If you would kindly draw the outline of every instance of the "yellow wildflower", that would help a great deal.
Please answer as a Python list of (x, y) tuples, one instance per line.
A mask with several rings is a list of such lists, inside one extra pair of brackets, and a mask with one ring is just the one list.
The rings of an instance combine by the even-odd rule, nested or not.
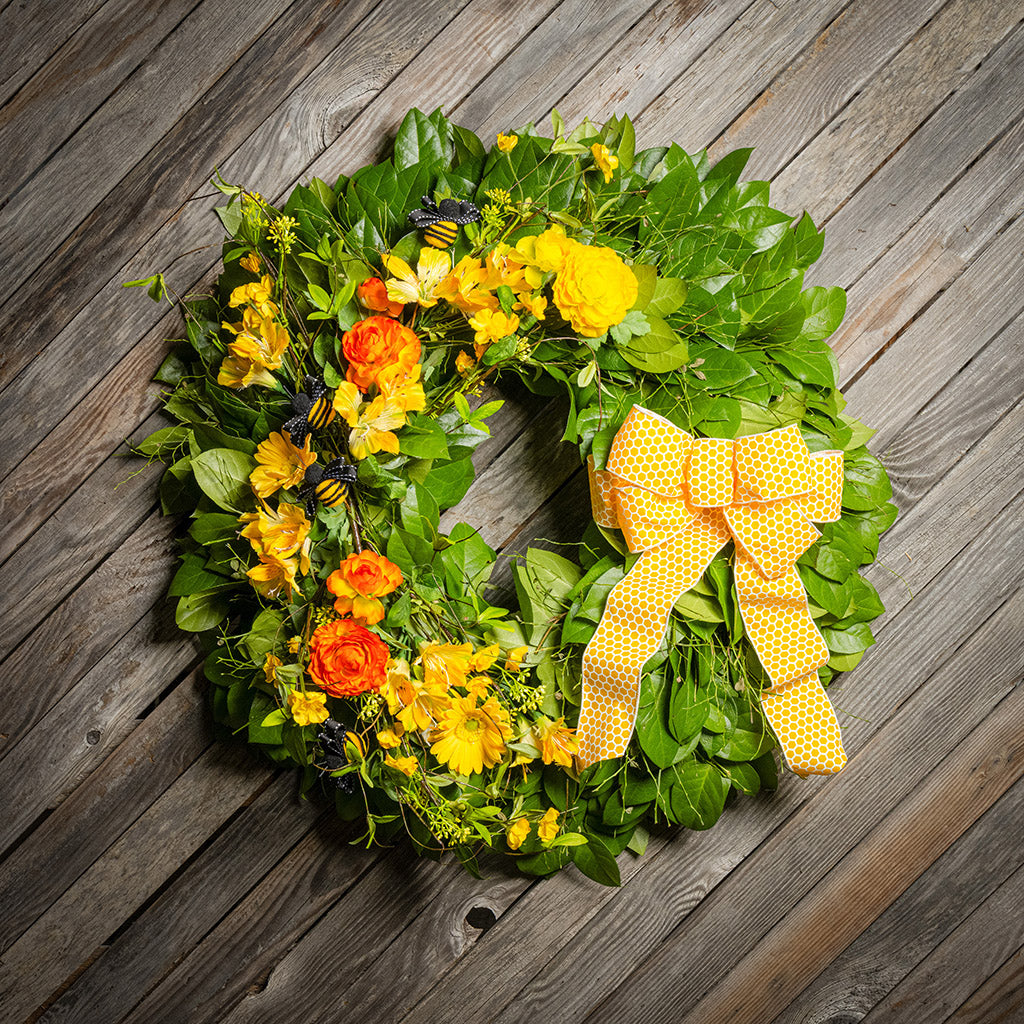
[(531, 830), (530, 822), (524, 817), (520, 817), (510, 824), (506, 831), (506, 842), (510, 849), (517, 850), (521, 847)]
[(297, 635), (290, 638), (287, 643), (287, 648), (290, 653), (295, 654), (301, 650), (303, 643), (303, 638)]
[(255, 457), (258, 464), (250, 475), (250, 481), (254, 492), (261, 498), (268, 497), (280, 489), (298, 486), (303, 479), (306, 468), (317, 460), (317, 454), (311, 451), (311, 435), (307, 434), (303, 448), (298, 448), (285, 436), (275, 431), (258, 446)]
[(298, 559), (294, 557), (280, 559), (272, 555), (259, 554), (259, 564), (248, 570), (247, 575), (255, 589), (264, 597), (275, 598), (292, 591), (299, 592), (295, 580), (298, 569)]
[(424, 682), (411, 676), (409, 663), (404, 659), (388, 660), (386, 671), (386, 680), (380, 691), (388, 703), (389, 712), (396, 716), (405, 731), (421, 731), (432, 727), (449, 702), (444, 690), (437, 687), (427, 687)]
[(545, 813), (538, 825), (538, 835), (542, 842), (546, 845), (555, 839), (559, 832), (559, 828), (557, 822), (558, 816), (558, 812), (554, 807), (550, 807)]
[(218, 378), (220, 385), (236, 388), (246, 387), (254, 383), (270, 387), (275, 385), (274, 377), (269, 371), (280, 368), (289, 340), (286, 330), (268, 317), (262, 317), (252, 308), (244, 310), (242, 322), (233, 323), (224, 322), (221, 327), (235, 334), (235, 338), (228, 346), (228, 355), (222, 364)]
[(274, 288), (272, 277), (265, 275), (257, 282), (252, 282), (236, 287), (232, 292), (229, 298), (229, 306), (233, 308), (247, 304), (252, 306), (264, 317), (273, 317), (279, 312), (279, 308), (271, 299)]
[(484, 700), (491, 685), (491, 679), (485, 675), (477, 675), (468, 679), (464, 687), (468, 695), (480, 700)]
[(381, 395), (390, 400), (405, 413), (421, 411), (426, 407), (425, 395), (420, 379), (422, 367), (418, 362), (410, 369), (400, 363), (396, 363), (379, 371), (375, 380)]
[(480, 672), (487, 672), (493, 665), (500, 654), (500, 648), (496, 643), (482, 648), (475, 652), (470, 662), (470, 666), (473, 671)]
[(241, 267), (251, 273), (259, 275), (261, 268), (261, 264), (259, 255), (255, 251), (251, 251), (239, 261)]
[(289, 709), (293, 719), (298, 725), (303, 726), (322, 723), (330, 716), (326, 706), (327, 694), (319, 692), (304, 692), (300, 690), (292, 690), (288, 696)]
[(282, 560), (298, 554), (301, 572), (308, 573), (311, 544), (308, 536), (310, 525), (301, 506), (283, 502), (279, 504), (276, 510), (272, 510), (262, 501), (260, 510), (254, 513), (244, 513), (238, 520), (247, 524), (241, 531), (241, 535), (249, 540), (257, 554)]
[(475, 358), (465, 351), (461, 351), (456, 355), (455, 366), (458, 373), (462, 376), (467, 376), (477, 364)]
[(513, 150), (518, 142), (518, 136), (513, 133), (506, 134), (497, 133), (497, 146), (500, 151), (507, 154)]
[(505, 285), (515, 292), (531, 291), (542, 286), (542, 277), (532, 265), (528, 264), (517, 250), (505, 244), (499, 244), (486, 256), (486, 264), (489, 274), (489, 285), (493, 291), (501, 285)]
[(504, 667), (508, 671), (515, 672), (519, 672), (521, 668), (522, 662), (529, 649), (528, 646), (518, 646), (508, 651)]
[(281, 659), (269, 652), (266, 656), (263, 668), (265, 680), (268, 684), (273, 684), (276, 680), (276, 670), (282, 663)]
[(406, 776), (411, 777), (419, 770), (419, 765), (415, 756), (395, 757), (391, 755), (386, 755), (383, 762), (388, 766), (403, 772)]
[(292, 246), (297, 240), (294, 229), (299, 223), (296, 219), (289, 216), (280, 216), (273, 221), (268, 230), (268, 237), (280, 253), (285, 254), (290, 253)]
[(456, 698), (443, 713), (437, 728), (431, 734), (431, 753), (454, 772), (461, 775), (469, 775), (497, 765), (506, 751), (505, 740), (512, 736), (507, 713), (493, 696), (477, 708), (475, 697)]
[(424, 676), (427, 685), (447, 688), (451, 686), (465, 686), (473, 653), (471, 644), (467, 643), (459, 645), (421, 642), (419, 646), (419, 657), (416, 663), (423, 666)]
[(564, 718), (553, 721), (545, 716), (541, 716), (533, 725), (532, 732), (541, 753), (541, 758), (545, 764), (555, 764), (565, 767), (571, 767), (573, 755), (577, 750), (577, 739), (573, 730), (565, 726)]
[(517, 294), (517, 301), (513, 308), (521, 310), (526, 313), (533, 316), (539, 321), (543, 321), (548, 303), (547, 299), (543, 296), (539, 294), (533, 295), (526, 293)]
[(498, 310), (499, 304), (493, 292), (490, 273), (479, 259), (469, 256), (462, 258), (452, 271), (439, 286), (437, 296), (460, 309), (468, 315), (472, 315), (482, 309)]
[(595, 143), (591, 148), (596, 167), (604, 173), (604, 179), (606, 184), (611, 181), (614, 171), (619, 165), (619, 160), (617, 156), (611, 153), (610, 149), (606, 146), (601, 144)]
[(443, 282), (451, 272), (451, 260), (447, 251), (431, 246), (423, 246), (421, 250), (415, 273), (404, 260), (391, 254), (384, 254), (381, 259), (386, 269), (392, 276), (385, 281), (389, 300), (405, 303), (417, 303), (425, 308), (433, 307), (438, 302), (438, 292)]
[(395, 748), (401, 744), (404, 730), (400, 723), (396, 723), (395, 727), (382, 730), (376, 734), (376, 738), (380, 747), (387, 749)]
[(490, 344), (515, 333), (519, 326), (519, 317), (515, 314), (507, 315), (503, 312), (485, 309), (478, 312), (469, 322), (469, 326), (475, 331), (474, 338), (476, 351), (478, 359)]

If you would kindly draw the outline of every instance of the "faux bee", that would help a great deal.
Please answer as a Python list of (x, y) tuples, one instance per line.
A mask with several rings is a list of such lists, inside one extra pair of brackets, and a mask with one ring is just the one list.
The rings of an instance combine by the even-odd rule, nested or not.
[(480, 210), (471, 202), (467, 200), (460, 201), (450, 198), (442, 199), (438, 205), (429, 196), (422, 196), (423, 209), (409, 212), (409, 218), (415, 227), (424, 229), (424, 239), (428, 244), (440, 248), (448, 248), (454, 243), (458, 235), (459, 226), (475, 222), (481, 219)]
[(321, 379), (312, 375), (306, 375), (304, 383), (304, 391), (297, 393), (291, 401), (293, 416), (283, 424), (282, 430), (288, 433), (292, 444), (299, 448), (304, 445), (306, 437), (311, 431), (323, 429), (334, 419), (336, 413), (327, 395), (327, 387)]
[(342, 459), (336, 459), (324, 467), (314, 464), (308, 467), (305, 472), (303, 485), (299, 492), (299, 498), (306, 501), (306, 513), (309, 518), (313, 517), (318, 502), (329, 508), (334, 508), (343, 503), (348, 498), (350, 487), (357, 479), (357, 468)]

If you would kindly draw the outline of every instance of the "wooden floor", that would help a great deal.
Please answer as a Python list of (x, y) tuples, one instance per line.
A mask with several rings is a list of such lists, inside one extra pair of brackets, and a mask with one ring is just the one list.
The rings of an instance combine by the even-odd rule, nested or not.
[[(989, 1024), (1024, 1021), (1024, 400), (1024, 62), (1021, 0), (266, 0), (0, 0), (0, 610), (0, 855), (0, 1021), (264, 1024), (550, 1022)], [(811, 280), (849, 289), (849, 315), (834, 340), (852, 413), (880, 428), (871, 446), (890, 469), (902, 514), (868, 575), (888, 606), (870, 656), (832, 689), (852, 760), (833, 781), (784, 778), (777, 796), (737, 802), (710, 833), (668, 833), (641, 858), (622, 855), (622, 890), (602, 889), (571, 869), (540, 883), (496, 871), (476, 882), (453, 863), (417, 862), (405, 848), (361, 850), (318, 803), (300, 803), (293, 774), (278, 774), (241, 747), (214, 740), (194, 644), (177, 634), (163, 594), (174, 566), (173, 527), (156, 510), (157, 467), (141, 468), (122, 446), (160, 424), (152, 376), (179, 321), (120, 282), (164, 269), (181, 291), (209, 279), (218, 254), (212, 170), (279, 198), (299, 179), (336, 177), (378, 157), (407, 107), (438, 107), (485, 137), (558, 109), (568, 122), (630, 112), (641, 144), (756, 148), (748, 176), (774, 178), (773, 204), (827, 224), (826, 251)], [(572, 452), (555, 453), (559, 410), (512, 393), (465, 511), (489, 538), (515, 546), (567, 530), (556, 511), (583, 497)], [(556, 473), (523, 473), (524, 452), (539, 449)]]

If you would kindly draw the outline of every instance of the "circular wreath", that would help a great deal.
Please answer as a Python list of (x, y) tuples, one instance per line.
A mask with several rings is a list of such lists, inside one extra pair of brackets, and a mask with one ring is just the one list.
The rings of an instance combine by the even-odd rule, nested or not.
[[(212, 295), (181, 300), (187, 331), (156, 374), (175, 422), (136, 446), (140, 454), (169, 462), (159, 490), (164, 513), (191, 518), (169, 595), (177, 599), (177, 624), (205, 638), (215, 717), (275, 760), (302, 768), (304, 792), (319, 783), (333, 795), (342, 818), (363, 820), (367, 843), (408, 833), (419, 852), (435, 856), (450, 848), (471, 871), (484, 847), (513, 856), (521, 871), (545, 876), (571, 861), (600, 883), (618, 882), (617, 853), (643, 853), (653, 823), (708, 829), (733, 795), (777, 786), (776, 742), (757, 697), (769, 683), (744, 628), (726, 548), (674, 606), (661, 649), (644, 667), (634, 736), (625, 754), (581, 768), (575, 760), (583, 649), (598, 627), (607, 596), (634, 562), (617, 531), (590, 524), (571, 558), (533, 547), (513, 564), (518, 611), (495, 607), (485, 597), (496, 555), (470, 523), (441, 533), (438, 516), (459, 503), (475, 477), (471, 458), (501, 402), (475, 402), (485, 384), (512, 373), (536, 392), (569, 396), (565, 439), (600, 470), (631, 407), (640, 405), (697, 436), (732, 439), (796, 423), (811, 452), (839, 449), (843, 454), (842, 515), (798, 561), (812, 614), (830, 650), (820, 680), (853, 667), (873, 640), (868, 623), (884, 609), (871, 585), (858, 575), (896, 514), (885, 470), (863, 445), (872, 432), (845, 414), (827, 339), (844, 317), (842, 289), (803, 286), (804, 272), (822, 252), (823, 237), (806, 214), (797, 219), (769, 207), (768, 182), (739, 182), (749, 149), (712, 162), (674, 145), (637, 151), (628, 117), (566, 129), (556, 113), (552, 140), (529, 125), (487, 147), (469, 130), (413, 109), (399, 128), (392, 158), (330, 184), (315, 178), (276, 209), (256, 192), (216, 180), (229, 201), (217, 211), (226, 230), (222, 271)], [(160, 300), (166, 283), (158, 274), (142, 283)]]

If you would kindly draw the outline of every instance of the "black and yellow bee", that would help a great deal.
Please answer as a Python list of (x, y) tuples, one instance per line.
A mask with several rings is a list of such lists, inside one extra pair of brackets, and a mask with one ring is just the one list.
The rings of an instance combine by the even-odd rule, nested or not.
[(333, 420), (336, 414), (330, 400), (327, 396), (327, 387), (321, 379), (311, 375), (306, 375), (304, 383), (304, 391), (297, 393), (291, 401), (293, 416), (283, 424), (282, 430), (288, 433), (292, 444), (300, 448), (304, 445), (306, 436), (312, 431), (323, 429)]
[(458, 235), (459, 226), (475, 222), (481, 219), (480, 210), (471, 202), (467, 200), (460, 201), (450, 198), (442, 199), (438, 205), (427, 196), (422, 196), (422, 203), (424, 208), (410, 212), (409, 217), (415, 227), (424, 229), (424, 239), (428, 244), (440, 248), (447, 248), (454, 243)]
[(310, 465), (305, 472), (303, 485), (299, 492), (299, 498), (306, 501), (306, 513), (309, 518), (313, 517), (318, 502), (329, 508), (334, 508), (341, 504), (348, 498), (350, 487), (357, 479), (356, 467), (339, 458), (322, 467), (316, 464)]

